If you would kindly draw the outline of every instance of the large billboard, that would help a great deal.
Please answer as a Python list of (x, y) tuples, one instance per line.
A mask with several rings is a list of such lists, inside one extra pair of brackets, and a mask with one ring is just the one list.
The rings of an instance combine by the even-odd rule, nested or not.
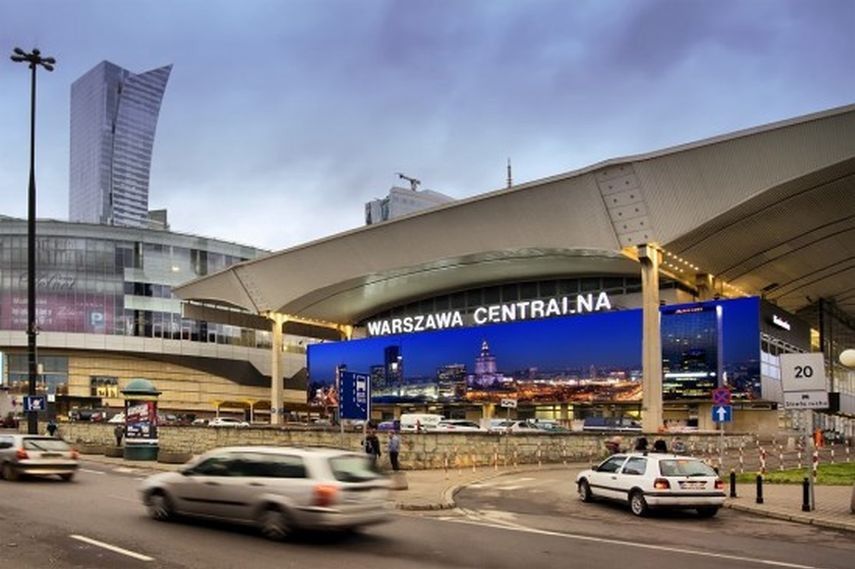
[[(536, 404), (641, 401), (641, 356), (642, 312), (637, 309), (557, 317), (407, 334), (394, 334), (344, 342), (316, 344), (308, 348), (308, 404), (320, 407), (329, 406), (328, 395), (334, 388), (336, 367), (370, 375), (373, 403), (497, 403), (505, 397)], [(663, 360), (663, 382), (666, 399), (705, 399), (711, 390), (726, 382), (743, 398), (759, 398), (759, 302), (755, 298), (668, 307), (662, 309)]]

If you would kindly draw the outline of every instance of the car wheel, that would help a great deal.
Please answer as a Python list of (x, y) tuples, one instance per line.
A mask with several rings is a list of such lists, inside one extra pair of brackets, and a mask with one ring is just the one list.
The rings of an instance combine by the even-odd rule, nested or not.
[(272, 507), (263, 511), (259, 519), (259, 527), (262, 535), (268, 539), (275, 541), (280, 541), (287, 537), (291, 532), (290, 522), (285, 513), (277, 508)]
[(578, 487), (578, 493), (580, 498), (582, 502), (590, 502), (593, 498), (589, 483), (584, 479), (579, 482)]
[(630, 494), (629, 501), (630, 508), (633, 514), (640, 517), (647, 515), (648, 511), (648, 506), (642, 492), (637, 489)]
[(174, 517), (174, 510), (171, 499), (166, 494), (161, 491), (158, 491), (151, 494), (149, 497), (147, 508), (151, 518), (158, 521), (168, 521)]
[(65, 473), (59, 475), (62, 481), (68, 482), (72, 481), (74, 477), (74, 473)]
[(3, 478), (8, 481), (16, 482), (19, 478), (18, 472), (15, 469), (9, 462), (3, 464), (2, 471)]
[(698, 515), (702, 518), (710, 518), (715, 517), (719, 509), (718, 507), (713, 506), (711, 507), (705, 507), (697, 508)]

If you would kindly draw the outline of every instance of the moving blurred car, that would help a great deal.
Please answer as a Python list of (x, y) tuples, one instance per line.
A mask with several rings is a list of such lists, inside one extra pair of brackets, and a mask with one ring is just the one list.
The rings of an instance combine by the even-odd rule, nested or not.
[(79, 467), (78, 460), (79, 454), (61, 439), (46, 436), (28, 435), (0, 435), (0, 474), (5, 480), (16, 481), (23, 475), (35, 475), (39, 476), (58, 475), (63, 481), (71, 481)]
[(269, 539), (282, 539), (296, 528), (317, 529), (351, 529), (388, 520), (388, 480), (374, 469), (366, 455), (326, 448), (250, 447), (218, 448), (204, 454), (178, 472), (161, 473), (146, 479), (141, 486), (142, 499), (151, 517), (157, 520), (168, 520), (179, 514), (216, 519), (256, 526)]
[(118, 413), (108, 420), (107, 422), (111, 424), (124, 424), (125, 422), (125, 414), (123, 413)]
[(212, 427), (248, 427), (250, 426), (248, 422), (239, 419), (228, 417), (219, 417), (212, 419), (208, 422), (207, 426)]
[(544, 431), (536, 426), (534, 422), (527, 420), (491, 420), (489, 428), (490, 432), (505, 433), (532, 434), (544, 433)]
[(440, 432), (479, 432), (483, 430), (478, 423), (466, 420), (446, 419), (447, 420), (440, 421), (433, 430)]
[(396, 419), (392, 421), (384, 421), (379, 423), (377, 427), (377, 431), (387, 432), (400, 430), (400, 423)]
[(583, 502), (590, 502), (596, 497), (627, 503), (635, 516), (645, 516), (650, 509), (661, 508), (695, 509), (701, 517), (714, 517), (725, 501), (724, 484), (711, 467), (695, 458), (670, 454), (642, 453), (627, 453), (611, 456), (595, 468), (583, 471), (576, 476), (578, 494)]

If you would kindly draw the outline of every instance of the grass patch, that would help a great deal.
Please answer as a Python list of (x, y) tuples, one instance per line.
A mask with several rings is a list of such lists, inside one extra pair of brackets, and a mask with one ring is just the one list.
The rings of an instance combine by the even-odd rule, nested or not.
[[(820, 464), (818, 468), (817, 484), (824, 485), (852, 485), (855, 481), (855, 463), (842, 463), (838, 464)], [(767, 472), (763, 482), (777, 484), (801, 484), (806, 474), (807, 468)], [(757, 472), (746, 472), (737, 476), (737, 483), (755, 483)], [(723, 479), (727, 480), (726, 474)]]

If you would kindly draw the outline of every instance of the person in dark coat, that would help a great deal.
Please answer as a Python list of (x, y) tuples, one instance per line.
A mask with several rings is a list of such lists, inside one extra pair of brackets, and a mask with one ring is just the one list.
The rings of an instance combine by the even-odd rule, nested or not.
[(54, 437), (57, 431), (58, 427), (54, 421), (50, 421), (47, 426), (47, 432), (50, 437)]
[(646, 452), (648, 449), (648, 440), (644, 437), (639, 437), (636, 441), (635, 445), (634, 450), (640, 452)]
[(121, 446), (122, 442), (122, 439), (124, 435), (124, 425), (117, 425), (114, 429), (114, 435), (116, 439), (116, 446)]
[(381, 454), (380, 442), (374, 430), (371, 429), (365, 439), (364, 443), (366, 452), (371, 457), (372, 465), (376, 467), (379, 458)]
[(658, 439), (654, 441), (653, 448), (653, 452), (662, 453), (666, 453), (668, 452), (666, 440), (662, 439)]

